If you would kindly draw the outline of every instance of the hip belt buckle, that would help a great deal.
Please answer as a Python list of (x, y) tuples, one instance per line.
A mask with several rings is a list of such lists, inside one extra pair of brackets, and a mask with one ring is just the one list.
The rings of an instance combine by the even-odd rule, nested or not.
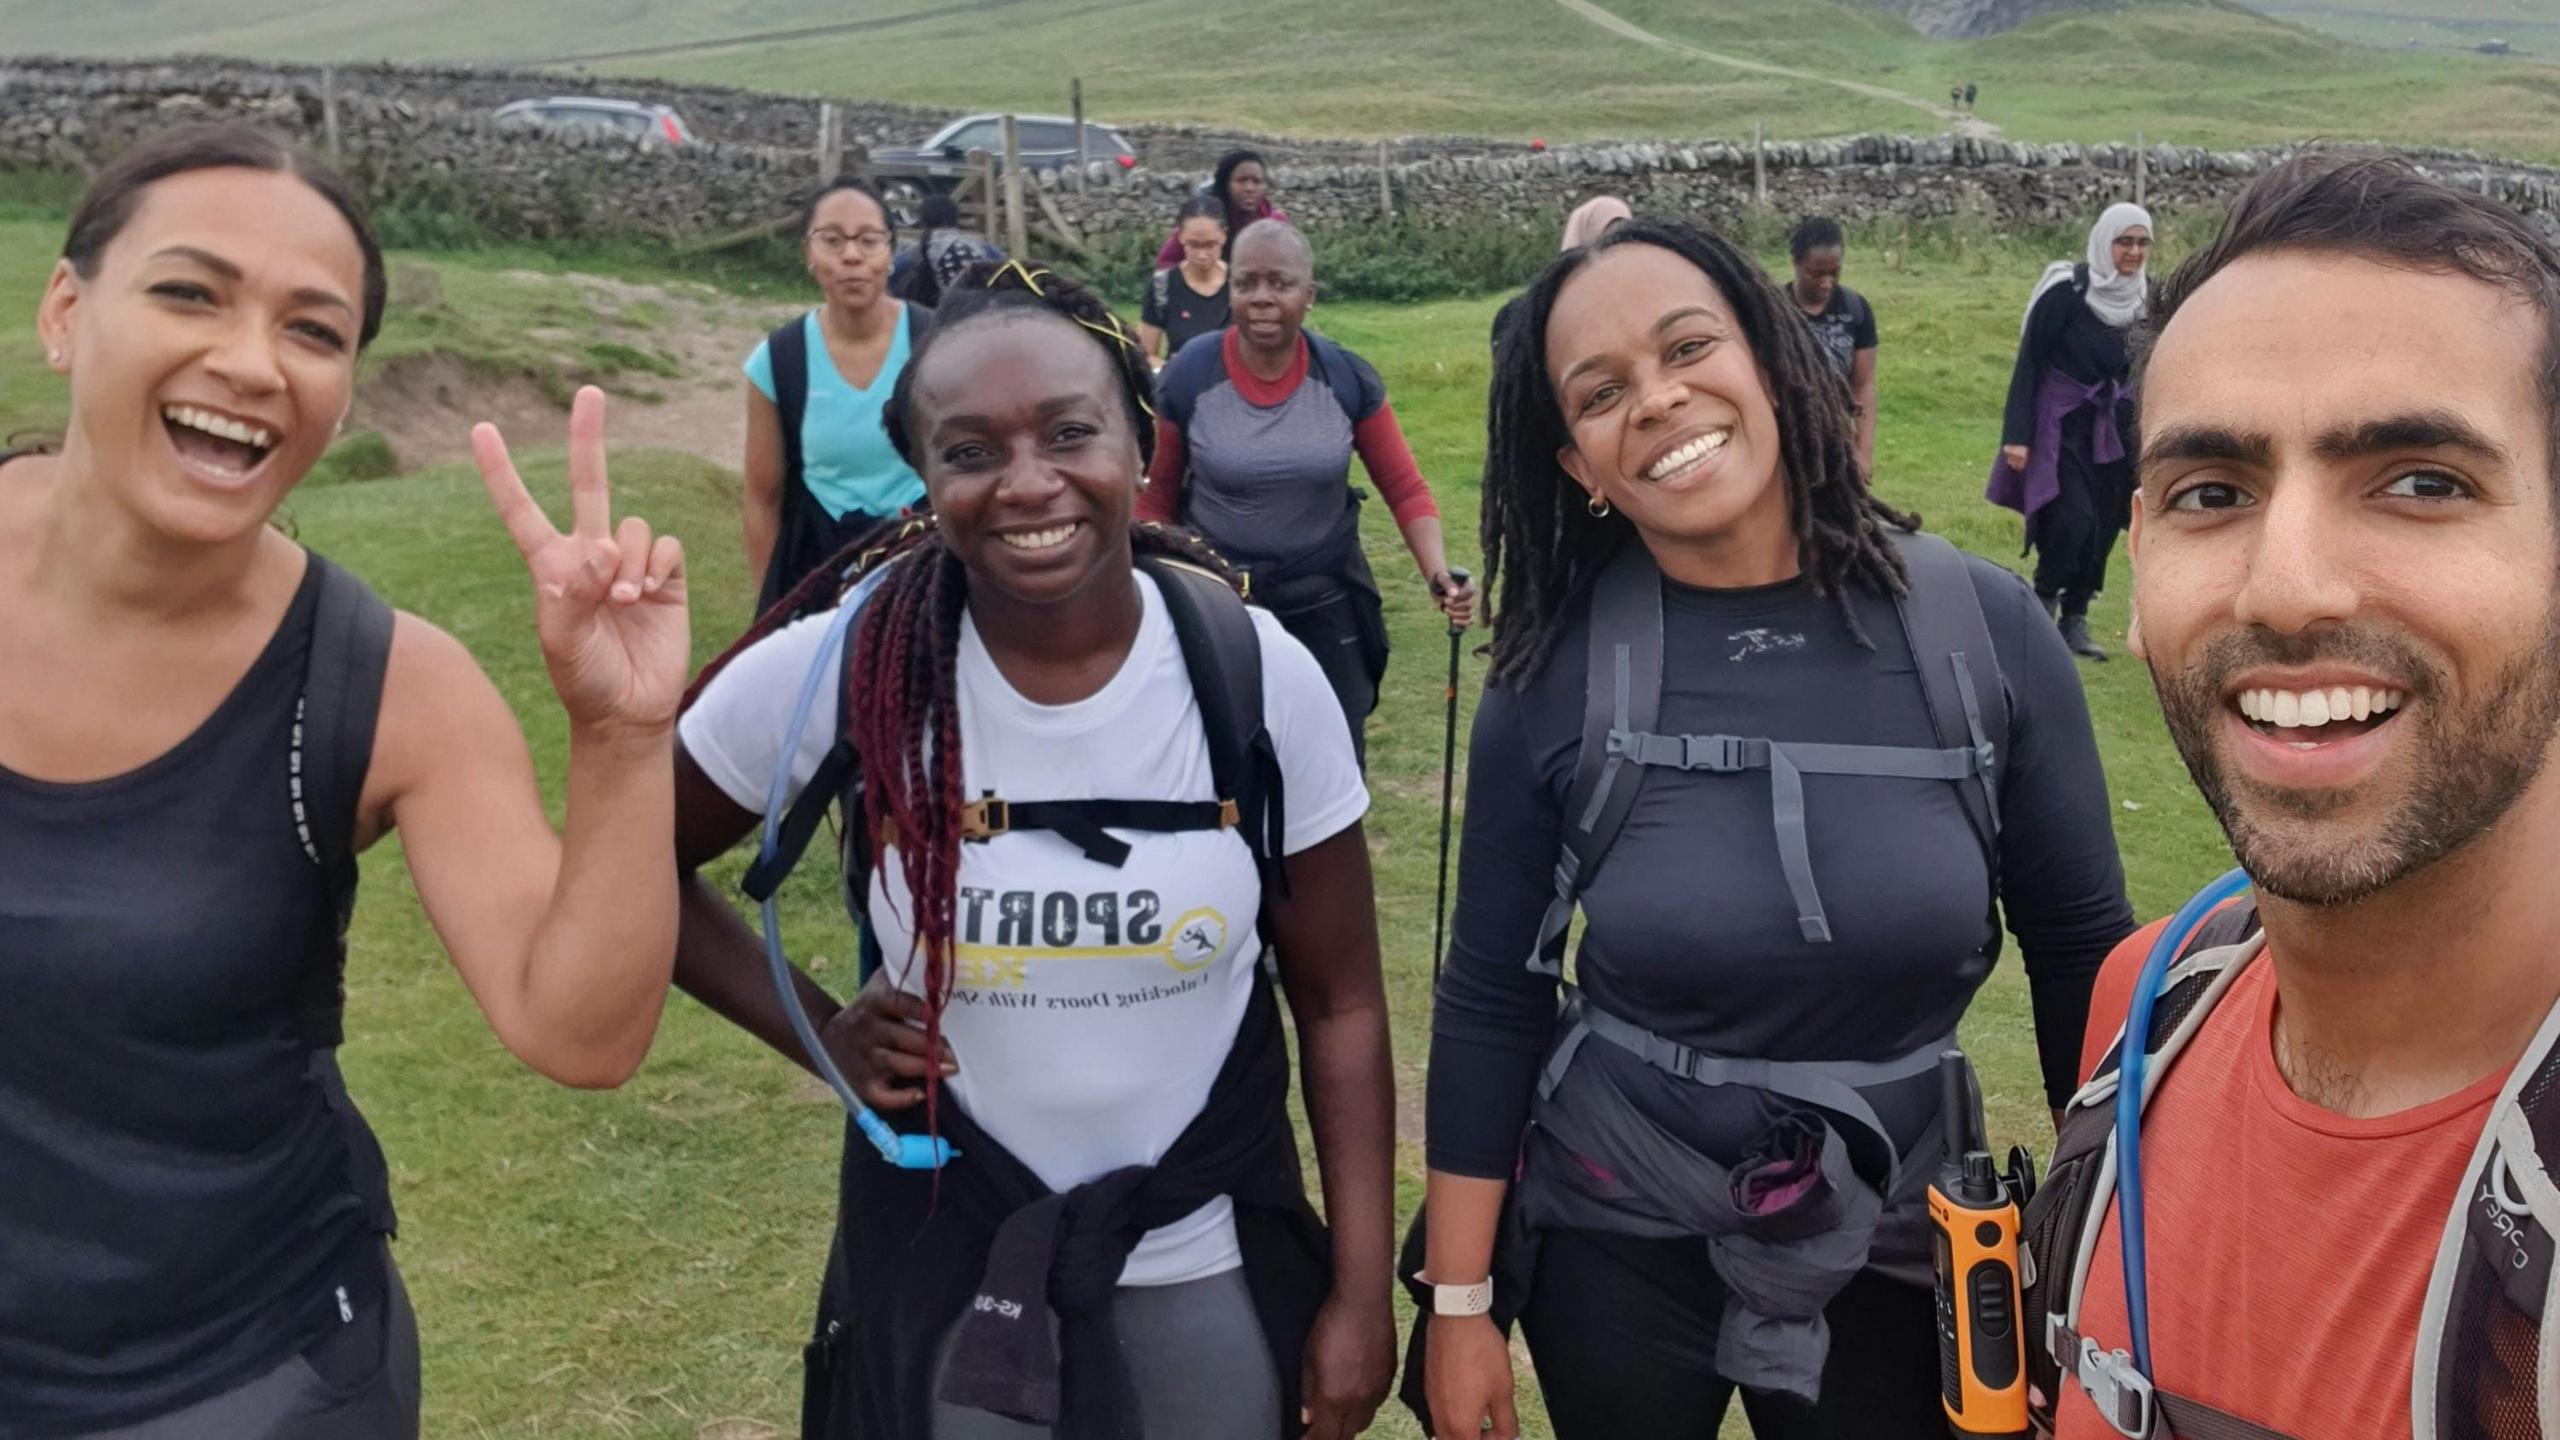
[(2132, 1440), (2151, 1440), (2157, 1418), (2154, 1389), (2125, 1350), (2104, 1351), (2094, 1339), (2081, 1339), (2076, 1376), (2094, 1406), (2116, 1431)]
[(1729, 735), (1692, 736), (1681, 736), (1685, 752), (1681, 768), (1722, 774), (1737, 773), (1752, 767), (1746, 738)]

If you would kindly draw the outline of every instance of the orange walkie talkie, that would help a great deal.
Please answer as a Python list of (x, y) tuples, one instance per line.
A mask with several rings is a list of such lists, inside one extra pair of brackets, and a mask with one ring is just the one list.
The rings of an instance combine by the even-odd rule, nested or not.
[(1928, 1193), (1934, 1252), (1943, 1403), (1952, 1436), (2009, 1437), (2029, 1434), (2019, 1262), (2020, 1215), (2035, 1186), (2034, 1163), (2022, 1148), (2013, 1148), (2006, 1174), (1993, 1170), (1971, 1066), (1961, 1050), (1943, 1051), (1939, 1063), (1945, 1120), (1946, 1163)]

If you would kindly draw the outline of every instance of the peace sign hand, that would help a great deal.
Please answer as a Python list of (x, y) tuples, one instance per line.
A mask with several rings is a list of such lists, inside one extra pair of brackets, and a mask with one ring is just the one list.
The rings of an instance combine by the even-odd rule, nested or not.
[(527, 491), (495, 426), (485, 422), (472, 430), (473, 451), (493, 504), (512, 535), (535, 585), (538, 633), (552, 683), (574, 727), (659, 730), (672, 725), (691, 661), (683, 550), (675, 536), (653, 536), (647, 522), (633, 515), (613, 527), (603, 439), (604, 394), (591, 385), (578, 391), (571, 410), (568, 467), (573, 510), (572, 530), (560, 533)]

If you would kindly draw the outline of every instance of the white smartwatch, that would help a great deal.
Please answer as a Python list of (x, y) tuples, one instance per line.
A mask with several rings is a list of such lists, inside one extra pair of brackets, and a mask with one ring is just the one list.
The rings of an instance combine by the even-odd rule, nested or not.
[(1431, 1284), (1433, 1299), (1432, 1311), (1436, 1316), (1467, 1317), (1487, 1314), (1491, 1308), (1493, 1291), (1492, 1281), (1489, 1277), (1469, 1285)]

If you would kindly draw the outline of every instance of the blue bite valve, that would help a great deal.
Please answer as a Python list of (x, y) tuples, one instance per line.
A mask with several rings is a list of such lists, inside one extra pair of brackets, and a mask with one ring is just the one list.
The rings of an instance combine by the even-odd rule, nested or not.
[(853, 1110), (855, 1122), (886, 1162), (897, 1168), (912, 1170), (932, 1170), (940, 1168), (957, 1154), (942, 1137), (899, 1133), (866, 1106)]

